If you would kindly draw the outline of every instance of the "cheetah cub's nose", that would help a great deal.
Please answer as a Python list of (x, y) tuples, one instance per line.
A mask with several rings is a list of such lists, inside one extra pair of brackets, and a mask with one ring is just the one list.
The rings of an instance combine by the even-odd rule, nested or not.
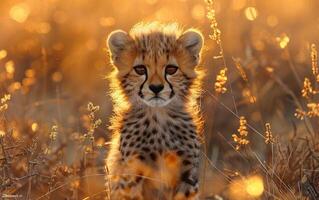
[(156, 95), (161, 91), (163, 90), (164, 86), (161, 84), (159, 85), (155, 85), (151, 84), (153, 85), (149, 85), (149, 89)]

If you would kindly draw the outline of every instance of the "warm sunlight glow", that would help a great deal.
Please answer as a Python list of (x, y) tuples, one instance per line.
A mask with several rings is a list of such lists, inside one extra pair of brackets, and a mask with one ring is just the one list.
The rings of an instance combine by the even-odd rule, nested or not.
[(30, 9), (28, 5), (25, 3), (20, 3), (15, 5), (11, 8), (9, 13), (11, 18), (16, 21), (20, 23), (22, 23), (26, 21), (30, 13)]
[(246, 4), (246, 0), (233, 0), (232, 2), (232, 6), (233, 10), (239, 10), (243, 9)]
[(267, 20), (267, 25), (269, 25), (271, 27), (276, 27), (274, 26), (278, 25), (278, 18), (276, 16), (272, 15), (271, 15), (269, 16), (268, 16), (266, 20)]
[(264, 190), (264, 184), (262, 178), (258, 175), (251, 175), (253, 176), (244, 177), (237, 179), (233, 181), (232, 182), (229, 187), (229, 194), (231, 198), (231, 199), (242, 200), (247, 200), (248, 198), (246, 197), (253, 197), (255, 198), (261, 196)]
[(248, 177), (245, 183), (246, 192), (250, 195), (254, 197), (258, 197), (262, 194), (264, 190), (264, 186), (263, 181), (261, 177), (256, 175), (257, 176), (254, 176)]
[(19, 82), (15, 82), (11, 84), (10, 85), (8, 89), (9, 92), (11, 93), (17, 90), (21, 89), (21, 83)]
[(202, 5), (200, 4), (196, 4), (198, 5), (195, 5), (192, 9), (191, 13), (193, 18), (197, 20), (200, 20), (204, 18), (205, 16), (205, 7)]
[(96, 144), (98, 147), (102, 147), (105, 143), (105, 139), (101, 137), (97, 139)]
[(157, 0), (146, 0), (147, 3), (151, 5), (155, 5), (153, 4), (157, 3)]
[(27, 71), (26, 69), (25, 75), (26, 77), (31, 78), (35, 76), (35, 71), (32, 69), (28, 69)]
[(1, 130), (0, 131), (0, 138), (5, 136), (5, 132)]
[(282, 34), (282, 36), (276, 38), (276, 39), (279, 44), (280, 48), (285, 49), (288, 44), (290, 40), (290, 39), (286, 34)]
[[(319, 0), (82, 0), (0, 0), (0, 199), (19, 197), (49, 199), (100, 199), (121, 200), (129, 197), (150, 200), (156, 196), (160, 199), (197, 199), (239, 200), (284, 199), (308, 199), (312, 197), (307, 190), (315, 188), (319, 171), (319, 142), (319, 122)], [(191, 185), (202, 183), (198, 188), (184, 188), (181, 177), (189, 177)], [(213, 171), (204, 165), (219, 163)], [(298, 186), (299, 182), (310, 187), (285, 187)], [(192, 166), (192, 170), (184, 171), (184, 166)], [(263, 173), (261, 169), (271, 169), (271, 173)], [(196, 175), (205, 172), (205, 177)]]
[(53, 19), (56, 23), (61, 24), (62, 24), (67, 20), (67, 16), (65, 12), (61, 11), (56, 11), (53, 15)]
[(61, 82), (63, 78), (63, 76), (61, 72), (55, 72), (51, 75), (53, 76), (51, 77), (54, 82)]
[(32, 122), (31, 129), (34, 133), (35, 132), (37, 131), (39, 127), (37, 123), (35, 121), (33, 124)]
[(43, 23), (39, 23), (36, 28), (37, 32), (41, 34), (46, 34), (50, 32), (51, 28), (50, 24), (46, 22), (41, 22)]
[(108, 27), (113, 26), (115, 23), (115, 19), (112, 17), (102, 17), (104, 18), (100, 18), (99, 22), (101, 26)]
[(253, 21), (257, 18), (258, 14), (258, 12), (256, 8), (254, 7), (247, 7), (244, 12), (246, 17), (249, 21)]
[(12, 61), (8, 61), (5, 65), (6, 72), (10, 74), (13, 74), (15, 71), (14, 62)]
[(7, 51), (5, 50), (0, 50), (0, 60), (6, 57), (7, 55)]

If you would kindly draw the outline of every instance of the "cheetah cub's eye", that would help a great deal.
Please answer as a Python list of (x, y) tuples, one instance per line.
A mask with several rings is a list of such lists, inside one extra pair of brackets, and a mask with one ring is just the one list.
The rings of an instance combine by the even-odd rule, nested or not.
[(143, 75), (146, 74), (146, 67), (143, 65), (138, 65), (134, 67), (135, 72), (139, 75)]
[(169, 75), (172, 75), (176, 73), (178, 69), (178, 67), (173, 65), (167, 65), (165, 69), (165, 73)]

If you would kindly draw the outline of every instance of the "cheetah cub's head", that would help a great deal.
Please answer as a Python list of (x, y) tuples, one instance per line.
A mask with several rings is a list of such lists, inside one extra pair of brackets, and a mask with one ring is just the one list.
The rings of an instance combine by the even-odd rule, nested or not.
[(117, 71), (116, 78), (119, 80), (121, 87), (132, 105), (142, 102), (151, 107), (163, 107), (173, 103), (183, 102), (187, 98), (192, 81), (196, 78), (197, 74), (195, 68), (198, 64), (200, 59), (200, 54), (203, 43), (203, 37), (200, 32), (194, 29), (189, 29), (183, 32), (177, 24), (161, 24), (157, 22), (146, 24), (141, 23), (133, 27), (129, 33), (119, 30), (112, 32), (107, 39), (107, 43), (111, 56), (111, 60)]

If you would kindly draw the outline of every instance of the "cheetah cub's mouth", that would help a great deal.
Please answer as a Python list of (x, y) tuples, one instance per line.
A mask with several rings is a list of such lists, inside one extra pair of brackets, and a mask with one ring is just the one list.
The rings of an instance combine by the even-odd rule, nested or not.
[(170, 103), (170, 100), (166, 100), (160, 97), (156, 96), (153, 97), (149, 100), (148, 101), (144, 101), (146, 104), (152, 107), (162, 107)]
[(153, 23), (154, 28), (151, 26), (146, 30), (139, 28), (144, 26), (138, 26), (127, 33), (121, 30), (114, 31), (109, 36), (107, 42), (111, 55), (111, 60), (117, 71), (116, 78), (118, 79), (126, 97), (131, 105), (138, 105), (142, 103), (150, 107), (163, 107), (173, 103), (183, 105), (183, 103), (190, 95), (190, 87), (197, 74), (195, 68), (199, 62), (200, 58), (200, 52), (203, 41), (202, 35), (196, 29), (190, 29), (184, 32), (179, 32), (177, 27), (173, 24), (160, 31)]

